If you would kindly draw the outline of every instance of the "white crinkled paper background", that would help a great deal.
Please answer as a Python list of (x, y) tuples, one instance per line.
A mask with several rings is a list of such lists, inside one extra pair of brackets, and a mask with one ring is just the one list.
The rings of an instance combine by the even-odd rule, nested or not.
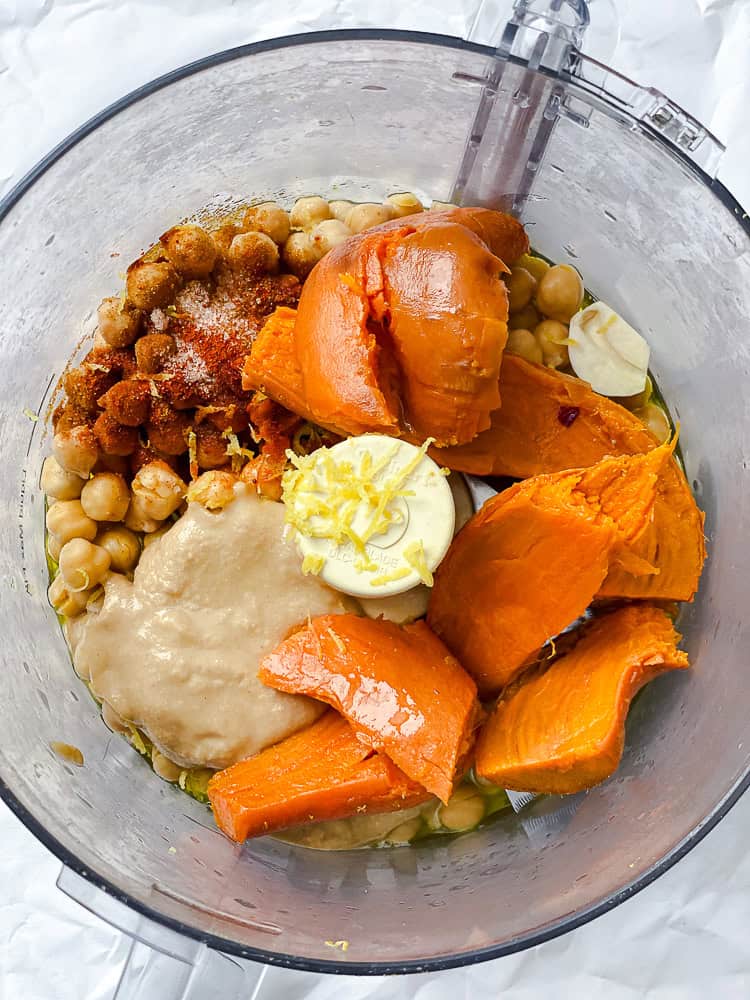
[[(655, 1000), (746, 1000), (750, 995), (750, 858), (745, 847), (750, 831), (750, 796), (746, 796), (714, 832), (672, 870), (633, 899), (589, 925), (532, 950), (479, 966), (438, 974), (387, 979), (332, 978), (270, 968), (260, 990), (260, 1000), (320, 1000), (372, 998), (379, 1000), (480, 1000), (502, 996), (511, 1000), (632, 1000), (645, 997)], [(0, 0), (0, 195), (6, 192), (35, 161), (86, 119), (127, 92), (158, 75), (211, 52), (263, 38), (331, 27), (400, 27), (468, 36), (478, 4), (460, 0), (176, 0)], [(638, 82), (656, 86), (709, 126), (728, 147), (718, 175), (747, 209), (750, 200), (750, 0), (592, 0), (592, 17), (619, 17), (620, 35), (592, 37), (595, 53)], [(112, 1000), (129, 943), (117, 932), (64, 897), (54, 886), (59, 864), (4, 806), (0, 810), (0, 1000)], [(493, 11), (509, 10), (510, 0), (495, 0)]]

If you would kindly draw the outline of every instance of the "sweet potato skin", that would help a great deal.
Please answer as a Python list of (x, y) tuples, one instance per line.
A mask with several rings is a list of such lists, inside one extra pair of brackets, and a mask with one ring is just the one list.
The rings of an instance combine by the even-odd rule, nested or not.
[[(668, 458), (671, 450), (666, 445), (647, 454), (606, 460), (588, 469), (534, 477), (517, 484), (488, 501), (455, 538), (436, 575), (428, 612), (428, 622), (476, 681), (481, 695), (495, 695), (513, 680), (543, 644), (582, 615), (601, 586), (612, 562), (628, 557), (629, 549), (650, 520), (659, 470)], [(650, 566), (637, 567), (648, 573)]]
[(303, 693), (331, 705), (345, 716), (365, 744), (388, 755), (409, 777), (447, 802), (459, 769), (471, 746), (480, 711), (474, 682), (423, 621), (402, 627), (381, 619), (368, 619), (349, 614), (316, 617), (261, 660), (258, 676), (265, 683), (281, 691)]
[(688, 668), (688, 655), (675, 647), (680, 638), (666, 613), (651, 604), (625, 606), (594, 621), (582, 634), (574, 648), (547, 667), (532, 671), (504, 694), (483, 729), (478, 742), (475, 767), (480, 776), (505, 788), (548, 794), (564, 794), (582, 791), (604, 780), (616, 770), (622, 756), (626, 715), (632, 698), (643, 685), (666, 670)]
[(252, 757), (216, 774), (209, 783), (208, 794), (217, 824), (226, 835), (238, 842), (305, 822), (345, 818), (363, 811), (387, 812), (405, 808), (427, 800), (430, 794), (406, 777), (387, 757), (374, 753), (358, 739), (346, 721), (333, 711), (328, 711), (312, 726)]
[[(591, 465), (608, 456), (644, 453), (656, 448), (658, 442), (634, 414), (615, 402), (594, 392), (585, 382), (507, 354), (503, 361), (500, 379), (502, 407), (492, 413), (491, 428), (461, 447), (432, 449), (433, 458), (453, 469), (479, 475), (497, 475), (523, 478)], [(674, 458), (662, 471), (654, 508), (653, 522), (633, 550), (636, 556), (655, 567), (658, 572), (640, 577), (615, 566), (603, 583), (599, 596), (691, 601), (696, 591), (706, 554), (702, 517), (683, 473)]]

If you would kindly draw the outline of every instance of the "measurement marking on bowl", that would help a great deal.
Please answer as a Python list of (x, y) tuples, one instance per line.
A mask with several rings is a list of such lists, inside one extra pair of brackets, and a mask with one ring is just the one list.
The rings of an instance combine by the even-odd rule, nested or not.
[[(283, 929), (274, 924), (258, 920), (246, 919), (211, 906), (193, 900), (169, 889), (153, 883), (151, 888), (155, 892), (171, 900), (182, 904), (207, 915), (256, 930), (260, 932), (276, 936), (283, 934)], [(243, 906), (248, 905), (243, 902)]]

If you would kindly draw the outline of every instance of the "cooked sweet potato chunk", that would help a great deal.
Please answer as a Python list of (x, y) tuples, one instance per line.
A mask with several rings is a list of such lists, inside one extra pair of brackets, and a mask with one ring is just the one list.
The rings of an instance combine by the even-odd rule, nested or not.
[[(646, 454), (606, 460), (588, 469), (535, 477), (514, 486), (488, 501), (456, 537), (436, 575), (428, 613), (428, 622), (476, 681), (481, 694), (493, 695), (510, 683), (542, 645), (576, 620), (588, 607), (614, 561), (627, 559), (630, 546), (647, 525), (652, 511), (658, 473), (672, 451), (667, 445)], [(636, 568), (647, 573), (652, 568), (645, 564)]]
[(285, 406), (343, 435), (371, 432), (414, 436), (419, 442), (430, 436), (443, 445), (468, 441), (490, 425), (490, 414), (500, 403), (497, 376), (507, 335), (507, 291), (500, 277), (508, 268), (477, 233), (483, 233), (492, 245), (516, 254), (528, 243), (521, 225), (511, 218), (486, 210), (455, 209), (400, 219), (352, 237), (328, 253), (313, 270), (304, 287), (295, 321), (289, 311), (272, 316), (256, 341), (244, 369), (245, 388), (260, 388)]
[(387, 231), (405, 224), (415, 229), (425, 229), (449, 221), (462, 225), (473, 233), (499, 258), (509, 267), (516, 263), (519, 258), (529, 250), (529, 241), (523, 225), (511, 215), (483, 207), (466, 207), (453, 206), (436, 210), (432, 210), (426, 213), (422, 212), (396, 219), (377, 227), (379, 231)]
[(501, 699), (481, 733), (476, 752), (477, 774), (505, 788), (547, 794), (573, 793), (592, 787), (614, 773), (623, 752), (625, 720), (632, 698), (643, 685), (666, 670), (688, 667), (688, 655), (675, 647), (680, 638), (666, 612), (648, 604), (630, 605), (603, 616), (582, 630), (582, 635), (572, 651), (521, 679)]
[[(646, 453), (659, 443), (634, 414), (611, 400), (594, 392), (585, 382), (508, 354), (503, 361), (500, 379), (502, 408), (493, 412), (491, 427), (472, 441), (455, 448), (433, 449), (432, 457), (451, 468), (479, 475), (504, 475), (521, 478), (592, 465), (610, 455)], [(680, 466), (673, 458), (664, 468), (658, 485), (653, 521), (632, 551), (657, 569), (655, 574), (640, 577), (615, 566), (601, 586), (601, 596), (679, 600), (691, 600), (696, 592), (705, 556), (703, 520)]]
[(410, 807), (430, 798), (425, 790), (410, 780), (385, 756), (375, 753), (359, 740), (348, 723), (335, 712), (329, 710), (312, 726), (263, 751), (216, 774), (209, 782), (208, 794), (217, 824), (224, 833), (238, 842), (301, 823), (344, 818), (364, 811), (387, 812)]
[(479, 711), (475, 683), (423, 621), (402, 627), (381, 619), (375, 620), (348, 615), (319, 616), (262, 659), (258, 675), (263, 682), (283, 692), (305, 694), (332, 705), (347, 718), (364, 744), (387, 754), (409, 777), (446, 801), (450, 796), (456, 774), (471, 745)]

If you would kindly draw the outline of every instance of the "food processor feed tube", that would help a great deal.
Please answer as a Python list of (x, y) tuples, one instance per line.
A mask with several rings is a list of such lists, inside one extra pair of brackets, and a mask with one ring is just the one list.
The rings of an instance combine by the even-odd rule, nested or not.
[[(158, 975), (160, 998), (198, 997), (202, 975), (225, 984), (224, 997), (252, 995), (255, 972), (218, 953), (328, 972), (424, 971), (498, 956), (561, 932), (617, 903), (659, 873), (719, 818), (742, 790), (748, 767), (747, 711), (740, 694), (747, 635), (745, 565), (736, 552), (750, 534), (745, 456), (750, 449), (742, 395), (747, 376), (748, 240), (740, 211), (712, 180), (722, 148), (705, 130), (662, 96), (628, 81), (578, 52), (568, 22), (559, 44), (539, 40), (578, 5), (547, 4), (551, 28), (531, 25), (532, 4), (517, 4), (510, 54), (432, 37), (362, 34), (298, 39), (237, 53), (158, 87), (97, 124), (0, 207), (0, 310), (7, 332), (0, 333), (7, 406), (0, 432), (9, 461), (5, 503), (20, 513), (0, 523), (2, 573), (11, 581), (2, 605), (9, 642), (2, 655), (0, 698), (10, 707), (0, 759), (3, 796), (35, 833), (66, 862), (59, 886), (93, 911), (162, 953), (144, 964), (140, 942), (123, 977), (119, 1000), (141, 999), (150, 975)], [(700, 596), (680, 624), (696, 667), (691, 676), (658, 681), (631, 713), (633, 739), (618, 776), (583, 795), (574, 811), (540, 844), (508, 813), (483, 829), (439, 844), (328, 854), (295, 848), (264, 837), (239, 850), (214, 829), (202, 806), (159, 780), (120, 738), (107, 733), (81, 682), (77, 682), (43, 593), (47, 583), (37, 476), (45, 449), (43, 419), (31, 428), (18, 414), (25, 405), (44, 414), (49, 376), (61, 370), (86, 308), (112, 291), (113, 270), (79, 267), (84, 256), (105, 263), (113, 246), (133, 257), (162, 229), (221, 196), (216, 183), (232, 195), (279, 191), (287, 201), (314, 191), (363, 200), (405, 188), (442, 199), (454, 188), (463, 201), (514, 204), (537, 247), (556, 260), (574, 252), (591, 288), (650, 341), (657, 380), (683, 422), (687, 472), (706, 511), (711, 556)], [(80, 746), (86, 766), (70, 768), (47, 749), (53, 739)], [(529, 820), (561, 803), (554, 798), (527, 806)], [(288, 95), (283, 120), (274, 101), (282, 82)], [(103, 162), (120, 162), (122, 175), (100, 170)], [(544, 62), (564, 50), (557, 70)], [(535, 51), (541, 70), (531, 71), (527, 61)], [(191, 132), (191, 146), (171, 138)]]

